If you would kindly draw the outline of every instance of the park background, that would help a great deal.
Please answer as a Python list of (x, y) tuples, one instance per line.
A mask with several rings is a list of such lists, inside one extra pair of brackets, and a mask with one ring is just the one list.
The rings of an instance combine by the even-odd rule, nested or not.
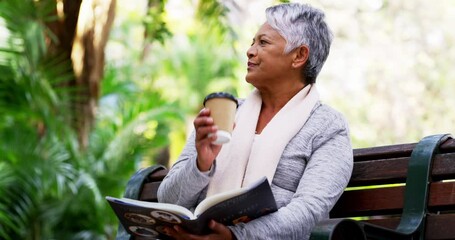
[[(138, 169), (158, 163), (167, 165), (175, 161), (191, 128), (192, 120), (202, 106), (203, 96), (214, 91), (227, 91), (244, 98), (252, 88), (244, 80), (246, 69), (246, 52), (257, 29), (264, 21), (264, 8), (281, 1), (263, 0), (36, 0), (0, 0), (0, 239), (114, 239), (118, 222), (104, 199), (106, 195), (121, 196), (129, 178)], [(455, 2), (450, 0), (429, 1), (419, 0), (310, 0), (305, 2), (324, 10), (329, 24), (335, 36), (330, 55), (317, 81), (322, 100), (343, 113), (349, 121), (353, 146), (357, 148), (380, 145), (415, 142), (428, 134), (455, 133), (455, 67), (455, 33), (452, 29), (455, 18)]]

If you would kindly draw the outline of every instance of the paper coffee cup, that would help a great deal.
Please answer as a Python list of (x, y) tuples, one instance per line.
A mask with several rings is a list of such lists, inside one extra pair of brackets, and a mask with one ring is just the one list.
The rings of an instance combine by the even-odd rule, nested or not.
[(215, 92), (217, 93), (212, 93), (206, 96), (204, 100), (204, 106), (211, 110), (211, 116), (214, 120), (214, 124), (218, 127), (218, 131), (216, 132), (217, 138), (214, 144), (222, 144), (226, 143), (230, 141), (233, 128), (235, 115), (238, 104), (236, 98), (232, 95), (228, 93), (222, 92)]

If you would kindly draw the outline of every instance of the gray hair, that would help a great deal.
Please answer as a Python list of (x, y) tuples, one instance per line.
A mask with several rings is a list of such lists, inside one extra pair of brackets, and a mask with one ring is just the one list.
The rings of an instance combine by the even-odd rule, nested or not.
[(309, 57), (302, 73), (305, 81), (307, 84), (315, 83), (317, 77), (328, 56), (333, 36), (325, 21), (325, 16), (323, 12), (306, 4), (292, 3), (287, 4), (282, 4), (273, 6), (266, 9), (266, 15), (267, 23), (274, 29), (287, 41), (285, 49), (286, 54), (299, 47), (305, 44), (309, 49)]

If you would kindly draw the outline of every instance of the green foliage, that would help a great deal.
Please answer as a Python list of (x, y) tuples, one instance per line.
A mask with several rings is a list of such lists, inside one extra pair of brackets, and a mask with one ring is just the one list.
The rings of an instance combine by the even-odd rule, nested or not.
[(182, 117), (177, 108), (166, 102), (154, 91), (138, 91), (139, 87), (136, 83), (117, 79), (113, 73), (106, 74), (100, 106), (100, 112), (90, 138), (89, 148), (85, 151), (80, 150), (77, 141), (76, 133), (72, 127), (73, 121), (72, 115), (74, 94), (77, 90), (69, 86), (68, 82), (72, 77), (70, 60), (62, 56), (53, 56), (48, 53), (47, 42), (56, 40), (44, 23), (56, 19), (48, 13), (55, 12), (55, 1), (49, 0), (34, 1), (10, 0), (0, 2), (0, 18), (4, 26), (0, 27), (8, 36), (0, 41), (0, 220), (0, 239), (112, 239), (116, 231), (117, 220), (103, 198), (107, 195), (120, 196), (130, 176), (138, 169), (145, 158), (152, 158), (157, 150), (168, 144), (169, 124), (182, 123)]
[[(116, 53), (108, 59), (107, 74), (117, 81), (116, 86), (125, 89), (130, 89), (131, 94), (136, 96), (136, 104), (142, 97), (149, 98), (161, 96), (184, 116), (191, 116), (201, 109), (204, 96), (210, 92), (223, 90), (236, 94), (238, 81), (236, 74), (239, 64), (239, 57), (233, 46), (237, 43), (235, 34), (227, 23), (227, 9), (217, 1), (201, 1), (195, 6), (188, 6), (188, 8), (194, 7), (195, 12), (189, 11), (193, 15), (184, 18), (182, 24), (188, 27), (184, 29), (176, 27), (176, 23), (169, 19), (169, 11), (180, 11), (176, 9), (166, 9), (164, 14), (160, 5), (153, 1), (149, 1), (149, 6), (155, 6), (154, 12), (162, 13), (161, 20), (154, 22), (155, 28), (162, 23), (172, 33), (163, 44), (138, 34), (142, 29), (137, 27), (143, 22), (137, 20), (142, 10), (138, 8), (137, 12), (119, 12), (118, 19), (124, 19), (114, 24), (108, 48), (112, 47)], [(172, 138), (171, 153), (172, 161), (181, 149), (186, 137), (187, 129), (185, 124), (178, 124), (169, 129)], [(103, 80), (103, 89), (110, 88)]]
[(199, 111), (202, 107), (202, 100), (208, 93), (216, 91), (227, 91), (235, 94), (237, 90), (235, 85), (236, 81), (236, 76), (234, 71), (239, 63), (236, 57), (236, 53), (228, 50), (229, 46), (225, 43), (221, 43), (214, 39), (208, 34), (203, 34), (200, 32), (196, 35), (191, 35), (186, 39), (170, 39), (163, 48), (157, 48), (154, 50), (157, 55), (161, 56), (160, 64), (155, 67), (156, 71), (151, 75), (156, 77), (155, 84), (168, 99), (176, 99), (179, 103), (181, 108), (192, 113)]
[(149, 7), (147, 12), (144, 18), (143, 17), (143, 21), (145, 28), (145, 37), (149, 42), (157, 41), (161, 43), (165, 42), (166, 38), (170, 37), (171, 33), (168, 28), (164, 18), (165, 10), (165, 6), (167, 2), (166, 0), (148, 0)]
[(228, 32), (229, 25), (225, 21), (226, 14), (228, 9), (222, 4), (218, 1), (210, 0), (199, 0), (196, 15), (197, 19), (205, 25), (209, 29), (213, 29), (218, 30), (222, 33)]

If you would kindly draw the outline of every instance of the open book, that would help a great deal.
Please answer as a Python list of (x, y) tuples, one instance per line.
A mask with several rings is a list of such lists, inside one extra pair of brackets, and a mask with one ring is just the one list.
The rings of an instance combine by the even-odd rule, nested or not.
[(144, 237), (167, 239), (163, 232), (163, 227), (168, 226), (179, 225), (188, 231), (197, 234), (205, 234), (209, 233), (208, 223), (212, 219), (225, 225), (232, 225), (242, 222), (246, 222), (277, 210), (276, 203), (269, 184), (266, 177), (262, 178), (250, 186), (214, 195), (205, 199), (195, 208), (194, 213), (183, 207), (173, 204), (149, 202), (123, 198), (105, 197), (109, 203), (127, 232), (133, 235)]

